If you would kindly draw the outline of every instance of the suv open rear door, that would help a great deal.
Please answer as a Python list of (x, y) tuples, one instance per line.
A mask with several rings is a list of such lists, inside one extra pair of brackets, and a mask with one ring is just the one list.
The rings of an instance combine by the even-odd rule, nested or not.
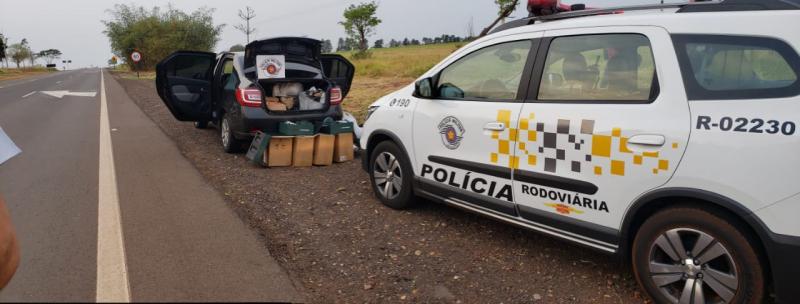
[(216, 55), (212, 53), (200, 52), (179, 51), (172, 54), (158, 64), (156, 70), (156, 82), (158, 94), (175, 118), (180, 121), (209, 121), (212, 117), (212, 90), (211, 85), (213, 77), (213, 70), (216, 60)]
[(354, 76), (355, 68), (352, 63), (342, 56), (337, 54), (322, 54), (320, 58), (322, 65), (322, 69), (326, 77), (340, 87), (342, 91), (342, 98), (346, 97), (349, 91)]

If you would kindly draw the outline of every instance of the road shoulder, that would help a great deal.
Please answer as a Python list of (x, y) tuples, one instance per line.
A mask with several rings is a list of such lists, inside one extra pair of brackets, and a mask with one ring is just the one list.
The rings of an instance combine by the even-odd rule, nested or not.
[(257, 235), (245, 225), (229, 207), (223, 197), (209, 185), (166, 135), (139, 109), (110, 74), (105, 74), (113, 147), (131, 292), (133, 301), (211, 301), (216, 300), (235, 301), (302, 302), (302, 297), (287, 274), (263, 246)]

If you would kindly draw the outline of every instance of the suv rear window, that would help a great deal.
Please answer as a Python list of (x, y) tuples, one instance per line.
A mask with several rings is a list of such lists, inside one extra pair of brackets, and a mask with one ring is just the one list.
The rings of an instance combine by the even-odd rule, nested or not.
[(680, 62), (687, 93), (690, 100), (747, 99), (791, 97), (800, 94), (800, 83), (798, 79), (800, 60), (793, 48), (783, 41), (770, 38), (738, 36), (682, 35), (674, 35), (673, 39)]

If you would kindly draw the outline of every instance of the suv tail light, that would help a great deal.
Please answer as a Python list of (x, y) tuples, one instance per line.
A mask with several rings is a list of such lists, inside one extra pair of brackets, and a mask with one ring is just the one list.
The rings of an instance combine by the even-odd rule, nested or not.
[(340, 105), (343, 100), (341, 87), (336, 86), (330, 89), (330, 104), (335, 106), (336, 105)]
[(254, 88), (249, 88), (245, 89), (237, 88), (236, 91), (236, 98), (240, 105), (248, 107), (260, 107), (262, 102), (262, 95), (260, 89)]

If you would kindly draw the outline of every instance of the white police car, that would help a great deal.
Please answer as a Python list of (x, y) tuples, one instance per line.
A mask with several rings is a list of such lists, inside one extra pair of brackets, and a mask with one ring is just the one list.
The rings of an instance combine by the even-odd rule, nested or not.
[(422, 76), (416, 83), (384, 97), (372, 104), (361, 141), (365, 169), (370, 173), (375, 194), (387, 207), (410, 208), (422, 196), (623, 257), (629, 262), (642, 288), (658, 303), (758, 303), (773, 295), (779, 302), (798, 303), (800, 294), (796, 279), (800, 278), (800, 105), (800, 5), (797, 0), (763, 1), (729, 0), (724, 2), (566, 12), (517, 21), (460, 49)]

